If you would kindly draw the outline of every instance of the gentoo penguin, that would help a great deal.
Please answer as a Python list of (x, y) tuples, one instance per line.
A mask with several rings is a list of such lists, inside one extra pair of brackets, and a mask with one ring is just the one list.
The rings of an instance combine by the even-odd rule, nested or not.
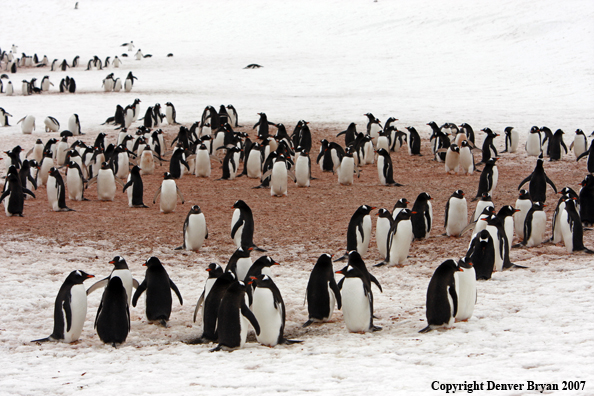
[(296, 186), (303, 187), (309, 187), (311, 179), (311, 160), (307, 151), (301, 150), (297, 156), (295, 163), (295, 173), (294, 171)]
[(542, 153), (541, 135), (541, 131), (539, 127), (533, 126), (531, 129), (525, 144), (525, 149), (528, 156), (538, 156)]
[(475, 169), (474, 162), (474, 157), (472, 153), (472, 149), (467, 139), (461, 142), (460, 148), (459, 171), (460, 174), (473, 175)]
[(454, 278), (456, 293), (458, 300), (458, 308), (455, 317), (455, 322), (466, 321), (472, 316), (477, 298), (476, 279), (476, 273), (472, 263), (465, 256), (458, 261), (458, 271), (454, 271)]
[(580, 129), (576, 129), (575, 134), (574, 140), (570, 146), (570, 150), (572, 149), (577, 159), (581, 154), (582, 154), (588, 150), (588, 140), (584, 132)]
[(81, 135), (83, 134), (81, 130), (80, 124), (80, 120), (78, 114), (73, 114), (69, 119), (68, 123), (68, 127), (74, 136)]
[(359, 178), (359, 167), (355, 163), (353, 155), (353, 147), (347, 147), (345, 151), (345, 155), (342, 159), (340, 165), (337, 170), (338, 176), (338, 182), (342, 185), (352, 185), (354, 180), (353, 176), (355, 172)]
[(328, 254), (322, 254), (318, 259), (310, 274), (306, 290), (306, 298), (308, 306), (308, 321), (303, 324), (304, 328), (315, 322), (325, 322), (329, 321), (331, 317), (336, 303), (338, 309), (342, 308), (342, 301), (340, 291), (335, 280), (332, 262), (332, 256)]
[(230, 271), (236, 275), (238, 280), (244, 280), (248, 272), (252, 265), (252, 261), (250, 255), (252, 250), (255, 250), (251, 247), (238, 247), (230, 258), (228, 263), (225, 269), (225, 272)]
[(132, 305), (135, 307), (139, 297), (142, 293), (146, 291), (146, 316), (149, 321), (159, 321), (162, 326), (166, 327), (171, 313), (172, 304), (171, 289), (175, 292), (181, 305), (183, 305), (181, 293), (175, 284), (169, 277), (167, 272), (157, 257), (152, 256), (142, 265), (147, 267), (144, 280), (138, 287), (132, 299)]
[[(40, 168), (35, 160), (29, 160), (25, 159), (22, 164), (21, 168), (18, 171), (18, 175), (21, 181), (21, 185), (28, 189), (32, 191), (33, 189), (37, 190), (37, 185), (36, 178), (33, 178), (31, 171), (32, 168)], [(25, 198), (27, 197), (25, 194)]]
[(579, 192), (580, 208), (580, 212), (579, 210), (581, 220), (584, 225), (589, 226), (594, 225), (594, 176), (590, 174), (585, 177), (585, 178), (580, 184), (582, 187)]
[(127, 47), (128, 51), (132, 51), (135, 46), (134, 47), (133, 41), (128, 42), (130, 43), (125, 43), (121, 45), (123, 47)]
[(475, 140), (475, 136), (473, 128), (468, 124), (464, 123), (460, 125), (460, 132), (465, 134), (466, 137), (469, 142), (471, 142), (472, 146), (474, 146)]
[(128, 297), (121, 278), (117, 277), (112, 277), (108, 282), (103, 294), (97, 313), (94, 326), (101, 341), (114, 347), (118, 344), (124, 343), (130, 330), (130, 317)]
[(486, 192), (482, 194), (481, 199), (477, 204), (477, 205), (473, 214), (473, 222), (477, 222), (479, 218), (483, 212), (483, 210), (487, 207), (493, 207), (494, 209), (494, 204), (492, 200), (491, 195)]
[(57, 168), (52, 167), (49, 172), (49, 175), (47, 181), (47, 190), (48, 202), (52, 210), (56, 212), (73, 211), (73, 209), (68, 208), (66, 205), (66, 194), (64, 182), (62, 176)]
[(421, 147), (421, 140), (419, 135), (415, 128), (411, 126), (405, 128), (409, 131), (409, 134), (408, 138), (409, 146), (409, 154), (411, 155), (415, 155), (419, 156), (421, 155), (420, 151)]
[[(565, 210), (566, 200), (573, 198), (569, 196), (567, 187), (558, 193), (562, 195), (561, 196), (558, 201), (555, 209), (552, 216), (552, 224), (551, 222), (552, 230), (552, 235), (549, 241), (555, 244), (560, 243), (563, 239), (561, 231), (561, 223), (560, 221), (561, 215)], [(562, 191), (565, 190), (565, 193)]]
[(133, 288), (137, 289), (139, 285), (138, 281), (134, 279), (124, 258), (120, 256), (116, 256), (108, 263), (115, 266), (109, 276), (97, 282), (87, 289), (86, 294), (89, 295), (95, 290), (106, 287), (110, 280), (115, 277), (119, 277), (126, 292), (128, 305), (130, 304), (132, 297), (132, 292)]
[(194, 173), (196, 177), (210, 177), (211, 173), (211, 168), (210, 155), (209, 151), (207, 147), (204, 143), (200, 143), (198, 147), (196, 152)]
[(547, 176), (544, 169), (543, 164), (543, 160), (539, 158), (537, 161), (534, 171), (519, 184), (518, 189), (519, 191), (525, 183), (529, 182), (528, 190), (533, 201), (545, 203), (546, 201), (546, 188), (547, 182), (557, 194), (557, 189), (555, 185)]
[(151, 145), (146, 144), (144, 148), (140, 154), (140, 158), (138, 162), (138, 167), (139, 165), (141, 175), (153, 174), (155, 167), (154, 155), (153, 151), (150, 146)]
[(482, 197), (483, 193), (489, 193), (491, 197), (497, 185), (498, 179), (498, 169), (496, 165), (497, 158), (490, 158), (485, 165), (481, 173), (477, 194), (473, 200), (474, 201)]
[(563, 136), (564, 132), (559, 128), (552, 136), (550, 139), (548, 147), (549, 160), (552, 161), (561, 160), (563, 157), (563, 149), (566, 155), (569, 152), (563, 140)]
[(113, 61), (112, 64), (114, 68), (119, 68), (121, 66), (122, 62), (119, 58), (118, 56), (115, 56)]
[(176, 111), (174, 106), (171, 102), (167, 102), (165, 105), (166, 109), (166, 117), (169, 125), (179, 125), (179, 124), (176, 120)]
[(22, 122), (21, 127), (21, 132), (24, 134), (32, 134), (32, 133), (35, 129), (35, 117), (32, 115), (27, 115), (18, 121), (17, 124)]
[(337, 138), (341, 135), (345, 135), (345, 147), (349, 147), (352, 143), (354, 143), (357, 133), (356, 128), (356, 124), (354, 123), (350, 123), (346, 130), (341, 132), (336, 135)]
[(378, 217), (376, 223), (376, 241), (379, 253), (381, 258), (384, 259), (387, 257), (388, 239), (389, 234), (394, 220), (390, 212), (384, 208), (380, 208), (377, 214)]
[(49, 91), (50, 84), (52, 87), (53, 85), (54, 84), (50, 82), (49, 77), (50, 76), (44, 76), (41, 82), (41, 90), (44, 91)]
[(516, 153), (519, 143), (519, 133), (512, 127), (509, 126), (504, 129), (505, 135), (505, 148), (502, 152)]
[(113, 201), (115, 197), (116, 187), (116, 181), (123, 185), (123, 183), (120, 179), (115, 177), (113, 170), (109, 166), (107, 162), (102, 162), (101, 167), (98, 172), (97, 175), (92, 178), (87, 185), (87, 189), (90, 184), (97, 182), (97, 196), (99, 200), (106, 201)]
[(565, 205), (565, 210), (562, 212), (559, 220), (564, 244), (568, 253), (579, 251), (584, 251), (590, 254), (594, 254), (594, 251), (591, 250), (585, 247), (583, 243), (583, 229), (581, 220), (575, 206), (576, 198), (566, 200)]
[(462, 190), (456, 190), (450, 197), (446, 203), (444, 227), (446, 230), (446, 236), (459, 236), (468, 223), (468, 212), (467, 203)]
[(218, 337), (217, 330), (219, 309), (221, 301), (230, 285), (237, 281), (236, 275), (230, 271), (226, 271), (215, 280), (208, 294), (204, 298), (202, 314), (202, 335), (192, 343), (204, 343), (217, 341)]
[(5, 92), (7, 96), (12, 96), (14, 92), (14, 88), (12, 82), (10, 81), (8, 81)]
[(453, 142), (447, 150), (444, 163), (446, 173), (454, 172), (455, 174), (459, 173), (460, 153), (460, 148)]
[(428, 193), (423, 192), (418, 195), (412, 209), (412, 226), (415, 239), (422, 239), (428, 237), (432, 227), (432, 220), (433, 216), (431, 200), (433, 199)]
[(452, 327), (458, 310), (458, 297), (456, 291), (454, 273), (460, 270), (458, 266), (454, 260), (449, 259), (443, 262), (434, 272), (429, 283), (426, 300), (426, 310), (427, 326), (418, 332), (425, 333), (439, 327)]
[(153, 204), (156, 204), (156, 199), (160, 196), (160, 211), (163, 213), (170, 213), (174, 211), (176, 207), (178, 195), (184, 205), (185, 201), (179, 189), (176, 184), (174, 179), (169, 172), (165, 172), (163, 181), (156, 193), (153, 200)]
[(381, 185), (398, 186), (403, 186), (403, 185), (394, 181), (393, 174), (393, 166), (390, 154), (386, 149), (381, 148), (376, 151), (378, 155), (377, 165), (378, 173), (379, 180)]
[(381, 266), (386, 264), (395, 265), (400, 265), (406, 263), (411, 244), (414, 238), (412, 220), (411, 222), (412, 211), (406, 208), (399, 211), (393, 223), (387, 238), (387, 257), (381, 262), (374, 266)]
[(54, 159), (57, 165), (61, 167), (65, 165), (65, 161), (69, 146), (67, 139), (68, 139), (68, 136), (63, 136), (61, 140), (58, 143), (56, 147), (56, 151), (54, 153)]
[(256, 337), (258, 342), (263, 345), (270, 347), (274, 347), (278, 344), (290, 344), (302, 341), (287, 340), (284, 336), (285, 320), (286, 312), (284, 303), (281, 293), (271, 277), (265, 274), (257, 276), (251, 276), (250, 283), (255, 285), (253, 293), (253, 301), (251, 305), (251, 309), (260, 327), (260, 331)]
[(540, 130), (544, 135), (544, 137), (542, 141), (542, 153), (547, 155), (548, 157), (550, 154), (550, 149), (551, 145), (550, 145), (553, 135), (553, 133), (551, 129), (545, 126), (544, 126), (540, 128)]
[(135, 78), (136, 79), (138, 78), (134, 76), (131, 71), (130, 71), (127, 76), (124, 83), (124, 88), (125, 92), (130, 92), (133, 86)]
[(260, 333), (260, 327), (256, 318), (246, 305), (245, 298), (245, 291), (246, 287), (243, 281), (234, 281), (227, 289), (220, 303), (218, 311), (218, 323), (217, 327), (218, 339), (218, 345), (210, 351), (231, 350), (242, 348), (245, 344), (249, 327), (250, 322), (258, 337)]
[(546, 214), (543, 209), (546, 205), (541, 202), (535, 201), (526, 216), (524, 226), (524, 239), (521, 244), (530, 247), (539, 245), (543, 242), (546, 229)]
[(53, 167), (54, 164), (51, 150), (44, 150), (42, 159), (39, 164), (39, 171), (37, 172), (37, 176), (38, 186), (42, 186), (47, 184), (47, 178), (49, 174), (49, 170)]
[(495, 245), (491, 234), (485, 228), (475, 235), (471, 242), (471, 243), (466, 255), (467, 261), (472, 263), (475, 271), (476, 279), (479, 280), (487, 280), (491, 278), (494, 269), (495, 261)]
[(257, 126), (258, 128), (257, 135), (258, 139), (264, 140), (268, 138), (269, 136), (269, 125), (276, 125), (273, 123), (268, 121), (267, 116), (265, 113), (261, 112), (262, 113), (257, 113), (260, 117), (259, 121), (254, 125), (252, 129), (256, 129)]
[(481, 163), (487, 163), (488, 159), (494, 158), (498, 156), (498, 152), (493, 143), (494, 138), (500, 135), (495, 133), (488, 127), (481, 130), (487, 134), (487, 136), (483, 142), (482, 151), (482, 158)]
[(496, 216), (501, 220), (509, 246), (513, 242), (514, 228), (515, 230), (514, 223), (514, 216), (516, 212), (520, 211), (510, 205), (504, 205), (498, 212)]
[(58, 132), (60, 127), (60, 125), (58, 121), (54, 117), (48, 116), (47, 116), (44, 121), (45, 128), (45, 132)]
[(232, 207), (235, 209), (232, 216), (231, 225), (231, 237), (238, 248), (243, 246), (247, 247), (251, 247), (255, 250), (265, 252), (266, 250), (262, 249), (255, 245), (253, 241), (254, 225), (252, 210), (243, 200), (237, 200)]
[(0, 106), (0, 126), (10, 126), (8, 118), (13, 116), (7, 112), (2, 108)]
[(342, 310), (345, 324), (349, 332), (353, 332), (362, 333), (370, 331), (378, 331), (382, 328), (373, 324), (373, 295), (369, 275), (361, 269), (366, 267), (359, 253), (352, 250), (349, 254), (348, 265), (335, 273), (345, 275), (338, 283), (338, 287), (341, 291), (342, 305)]
[(32, 341), (33, 342), (60, 341), (70, 343), (78, 340), (82, 331), (87, 311), (87, 297), (83, 283), (87, 279), (95, 277), (80, 270), (75, 270), (70, 273), (60, 288), (55, 300), (54, 309), (54, 328), (52, 334), (45, 338)]
[(371, 113), (365, 113), (367, 114), (363, 114), (368, 118), (367, 129), (367, 135), (369, 135), (372, 139), (373, 145), (377, 147), (377, 140), (379, 136), (380, 131), (383, 129), (380, 123), (379, 119), (378, 119)]
[(593, 140), (590, 145), (589, 150), (584, 152), (579, 156), (577, 157), (577, 161), (587, 156), (587, 169), (590, 174), (594, 173), (594, 140)]
[[(199, 298), (194, 312), (193, 318), (193, 322), (196, 322), (197, 315), (199, 310), (203, 307), (205, 300), (208, 296), (216, 281), (219, 277), (223, 275), (223, 270), (221, 266), (215, 263), (211, 263), (206, 269), (208, 273), (208, 277), (205, 283), (204, 289)], [(202, 316), (204, 318), (204, 310)]]
[(181, 147), (177, 146), (174, 150), (170, 159), (170, 168), (169, 172), (172, 178), (177, 179), (183, 177), (185, 170), (190, 171), (190, 167), (186, 160), (185, 150)]
[[(122, 89), (122, 82), (120, 78), (118, 78), (120, 77), (116, 78), (113, 84), (113, 91), (116, 92), (120, 92)], [(116, 62), (114, 59), (114, 67), (116, 67), (118, 66), (115, 66)], [(117, 57), (116, 58), (117, 60)]]
[(394, 206), (392, 212), (392, 216), (395, 220), (398, 214), (402, 209), (407, 208), (407, 206), (409, 203), (409, 202), (406, 198), (402, 198), (398, 200)]
[(66, 177), (66, 181), (69, 199), (77, 201), (82, 201), (87, 199), (84, 196), (84, 183), (85, 181), (79, 164), (73, 161), (69, 161), (67, 165)]
[(24, 194), (28, 194), (35, 198), (35, 194), (25, 187), (23, 187), (20, 179), (18, 176), (18, 172), (15, 167), (11, 166), (6, 177), (6, 180), (3, 193), (0, 197), (0, 203), (5, 200), (4, 204), (5, 208), (5, 212), (8, 217), (15, 216), (22, 216), (24, 204)]
[(529, 192), (524, 189), (520, 189), (519, 196), (514, 207), (518, 210), (514, 215), (514, 224), (515, 232), (520, 239), (524, 239), (524, 224), (527, 213), (531, 209), (532, 205), (532, 201)]
[(229, 117), (229, 124), (233, 127), (241, 127), (238, 123), (238, 115), (237, 111), (233, 105), (230, 104), (226, 106), (227, 110), (228, 110), (227, 113)]
[[(292, 171), (288, 170), (288, 165), (286, 159), (284, 155), (280, 154), (277, 157), (274, 163), (270, 176), (270, 182), (271, 196), (287, 196), (288, 193), (287, 188), (287, 179), (290, 175), (295, 181), (295, 177)], [(266, 173), (263, 177), (267, 177)]]
[(236, 146), (232, 146), (234, 147), (227, 148), (225, 156), (222, 163), (222, 176), (219, 180), (233, 180), (237, 176), (237, 172), (239, 168), (239, 161), (241, 154), (242, 149)]
[(370, 212), (377, 208), (367, 205), (360, 205), (350, 219), (347, 230), (347, 252), (343, 256), (336, 260), (337, 261), (345, 259), (351, 251), (356, 251), (361, 255), (366, 255), (367, 253), (371, 236), (372, 223), (371, 219)]
[(208, 230), (207, 228), (204, 214), (198, 205), (193, 205), (188, 214), (184, 222), (183, 229), (183, 244), (175, 250), (190, 250), (196, 252), (200, 251), (204, 242), (208, 237)]
[(127, 182), (122, 189), (125, 193), (127, 189), (128, 203), (129, 207), (134, 208), (148, 208), (143, 201), (143, 184), (141, 176), (141, 170), (139, 166), (135, 165), (130, 171)]
[(107, 75), (107, 77), (103, 80), (102, 85), (103, 87), (105, 92), (109, 92), (113, 91), (114, 85), (115, 84), (114, 75), (115, 74), (111, 73)]

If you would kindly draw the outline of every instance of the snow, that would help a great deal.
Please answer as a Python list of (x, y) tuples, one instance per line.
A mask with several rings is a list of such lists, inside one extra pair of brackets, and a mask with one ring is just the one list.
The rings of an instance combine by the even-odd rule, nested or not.
[[(592, 130), (594, 101), (594, 3), (587, 1), (468, 2), (464, 1), (252, 1), (192, 2), (147, 0), (142, 2), (80, 1), (78, 11), (72, 1), (27, 2), (8, 0), (2, 4), (2, 50), (16, 44), (21, 52), (71, 61), (78, 54), (82, 65), (76, 70), (25, 69), (10, 77), (16, 89), (13, 97), (0, 96), (0, 106), (13, 115), (10, 127), (0, 129), (0, 147), (4, 152), (19, 143), (27, 148), (41, 135), (45, 116), (54, 115), (65, 129), (69, 116), (78, 113), (84, 133), (93, 134), (118, 105), (142, 98), (142, 112), (152, 103), (174, 102), (179, 122), (190, 123), (199, 119), (206, 104), (231, 103), (238, 109), (240, 124), (254, 125), (261, 110), (276, 120), (306, 120), (322, 124), (349, 125), (370, 110), (381, 119), (394, 114), (402, 125), (413, 125), (426, 134), (428, 120), (459, 120), (500, 130), (513, 124), (525, 140), (531, 125), (561, 126), (567, 133), (581, 127), (588, 134)], [(234, 353), (209, 353), (210, 346), (188, 345), (181, 342), (199, 335), (200, 326), (190, 321), (206, 276), (197, 280), (196, 273), (212, 261), (223, 261), (214, 247), (207, 247), (197, 263), (165, 246), (129, 246), (126, 252), (112, 252), (109, 240), (60, 244), (36, 237), (33, 231), (26, 235), (3, 235), (0, 251), (2, 274), (0, 336), (0, 394), (38, 395), (57, 394), (159, 394), (241, 395), (322, 393), (327, 394), (444, 394), (432, 389), (432, 382), (557, 383), (586, 379), (586, 390), (563, 392), (572, 395), (591, 395), (594, 342), (592, 260), (579, 254), (568, 256), (561, 247), (552, 247), (550, 253), (521, 262), (531, 269), (497, 273), (491, 281), (478, 283), (479, 299), (472, 318), (448, 331), (435, 331), (422, 335), (427, 277), (417, 276), (415, 267), (373, 270), (385, 289), (383, 294), (374, 287), (376, 324), (385, 327), (380, 333), (348, 334), (340, 311), (334, 313), (334, 322), (303, 329), (299, 326), (308, 319), (303, 299), (309, 273), (279, 266), (273, 270), (287, 307), (287, 335), (304, 343), (267, 349), (252, 341)], [(92, 293), (83, 334), (77, 344), (50, 343), (39, 346), (28, 342), (51, 333), (54, 298), (70, 270), (92, 268), (99, 279), (112, 271), (107, 262), (118, 253), (136, 265), (132, 272), (139, 281), (143, 276), (137, 265), (153, 254), (160, 258), (185, 298), (183, 307), (174, 299), (170, 328), (147, 324), (142, 303), (132, 310), (131, 332), (125, 344), (115, 349), (101, 343), (91, 325), (102, 293)], [(95, 54), (103, 59), (127, 52), (120, 44), (133, 40), (136, 47), (120, 68), (85, 72), (86, 61)], [(104, 93), (100, 82), (110, 72), (123, 79), (130, 69), (138, 78), (131, 93)], [(50, 93), (28, 97), (20, 95), (20, 80), (49, 75), (54, 85)], [(15, 121), (28, 114), (35, 114), (37, 128), (32, 136), (23, 136)], [(305, 246), (298, 243), (272, 252), (278, 262), (301, 253)], [(77, 80), (77, 94), (58, 94), (58, 83), (66, 74)], [(138, 48), (154, 57), (136, 61), (131, 58)], [(488, 394), (513, 395), (532, 393), (525, 391), (493, 391)], [(250, 62), (264, 65), (262, 69), (243, 70)]]

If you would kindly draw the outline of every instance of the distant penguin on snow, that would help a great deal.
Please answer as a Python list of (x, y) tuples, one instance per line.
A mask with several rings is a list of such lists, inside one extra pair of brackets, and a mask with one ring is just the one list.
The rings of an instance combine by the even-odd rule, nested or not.
[(418, 332), (425, 333), (439, 327), (449, 327), (453, 325), (458, 309), (458, 297), (456, 291), (454, 273), (460, 270), (455, 261), (450, 259), (443, 262), (434, 272), (429, 283), (426, 299), (426, 310), (427, 326)]
[(338, 309), (341, 309), (342, 303), (340, 291), (335, 280), (332, 264), (332, 256), (328, 254), (322, 254), (318, 259), (310, 274), (306, 290), (306, 298), (308, 306), (308, 321), (303, 324), (304, 328), (315, 322), (329, 322), (336, 304)]

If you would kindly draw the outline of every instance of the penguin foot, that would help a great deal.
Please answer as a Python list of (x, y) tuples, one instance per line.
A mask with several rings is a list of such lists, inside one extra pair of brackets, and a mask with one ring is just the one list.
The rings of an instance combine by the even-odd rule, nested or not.
[(208, 351), (210, 352), (214, 352), (221, 351), (222, 349), (222, 345), (220, 344), (218, 345), (216, 345), (218, 346), (214, 348), (210, 350)]
[(283, 339), (282, 344), (289, 345), (290, 345), (298, 343), (303, 343), (303, 340), (297, 340)]
[(160, 319), (159, 322), (159, 324), (163, 326), (165, 328), (167, 328), (168, 327), (167, 322), (165, 319)]
[(311, 320), (306, 321), (302, 326), (302, 328), (306, 328), (307, 327), (313, 323), (313, 320), (309, 319)]
[(374, 326), (376, 325), (372, 326), (371, 331), (374, 332), (381, 331), (382, 329), (382, 327), (378, 326)]
[(182, 250), (185, 248), (183, 246), (179, 246), (179, 247), (174, 248), (174, 250)]
[[(385, 265), (388, 263), (385, 261), (383, 261), (379, 263), (374, 265), (374, 267), (380, 267)], [(337, 261), (336, 259), (335, 261)]]
[(428, 325), (428, 326), (419, 331), (419, 333), (426, 333), (432, 330), (433, 330), (431, 326), (432, 325)]

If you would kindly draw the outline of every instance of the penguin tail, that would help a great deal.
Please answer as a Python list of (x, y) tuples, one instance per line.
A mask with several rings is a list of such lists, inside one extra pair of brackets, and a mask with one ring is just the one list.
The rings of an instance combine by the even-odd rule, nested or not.
[(183, 250), (184, 248), (183, 244), (182, 246), (180, 246), (173, 249), (175, 250)]
[(255, 245), (253, 246), (253, 250), (261, 252), (267, 252), (267, 250), (261, 248)]
[(298, 343), (302, 343), (304, 341), (302, 340), (297, 340), (283, 339), (281, 343), (286, 345), (290, 345)]
[(30, 341), (33, 343), (37, 343), (39, 344), (43, 342), (47, 342), (52, 341), (52, 337), (50, 336), (40, 339)]
[(311, 325), (314, 321), (310, 319), (311, 320), (306, 321), (302, 326), (302, 328), (305, 328)]
[(391, 186), (399, 187), (403, 187), (405, 185), (395, 182), (388, 184)]
[(524, 243), (520, 242), (521, 243), (518, 243), (514, 245), (512, 245), (512, 248), (518, 248), (524, 246)]
[(374, 265), (374, 267), (380, 267), (385, 265), (388, 264), (386, 261), (383, 261), (379, 263)]
[(208, 351), (210, 352), (217, 352), (222, 350), (222, 345), (220, 344), (218, 344), (217, 347), (216, 347), (212, 349)]
[(432, 329), (431, 325), (428, 325), (428, 326), (419, 331), (419, 333), (426, 333), (432, 330)]
[(164, 319), (160, 319), (159, 322), (159, 324), (163, 326), (165, 328), (167, 328), (168, 327), (167, 322), (168, 321)]
[(593, 251), (589, 249), (584, 247), (583, 253), (584, 252), (588, 254), (594, 254), (594, 251)]
[(381, 331), (382, 329), (382, 327), (373, 325), (371, 328), (371, 331), (374, 332)]

